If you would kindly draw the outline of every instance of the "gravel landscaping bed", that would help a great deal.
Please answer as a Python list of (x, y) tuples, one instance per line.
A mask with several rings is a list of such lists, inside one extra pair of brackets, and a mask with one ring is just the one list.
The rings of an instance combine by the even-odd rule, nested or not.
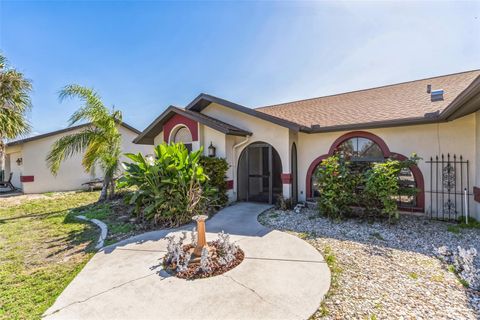
[[(327, 296), (318, 311), (312, 318), (333, 319), (480, 319), (480, 293), (464, 287), (453, 272), (449, 271), (446, 265), (436, 257), (436, 248), (446, 245), (454, 249), (460, 246), (466, 249), (474, 247), (480, 254), (480, 229), (463, 229), (454, 233), (447, 230), (452, 223), (433, 221), (423, 217), (403, 215), (398, 223), (393, 225), (386, 222), (367, 223), (358, 220), (334, 221), (321, 217), (312, 209), (303, 209), (301, 213), (290, 211), (270, 210), (260, 216), (259, 221), (265, 225), (280, 230), (293, 232), (310, 243), (320, 251), (330, 263), (335, 263), (337, 270), (332, 272), (336, 278)], [(476, 257), (477, 268), (480, 259)]]

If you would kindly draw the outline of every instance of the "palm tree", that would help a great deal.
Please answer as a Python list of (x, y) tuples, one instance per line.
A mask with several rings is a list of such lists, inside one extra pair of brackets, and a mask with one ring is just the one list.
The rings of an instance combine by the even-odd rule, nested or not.
[(114, 194), (115, 190), (114, 175), (118, 172), (120, 164), (121, 148), (121, 135), (118, 130), (118, 126), (122, 120), (122, 115), (121, 111), (113, 109), (110, 111), (102, 102), (100, 97), (97, 92), (92, 89), (76, 85), (68, 85), (61, 90), (59, 96), (61, 101), (67, 98), (79, 98), (84, 104), (69, 118), (69, 127), (79, 122), (85, 122), (88, 124), (77, 132), (62, 137), (56, 141), (47, 157), (47, 163), (52, 173), (56, 175), (60, 168), (61, 163), (67, 158), (79, 153), (83, 153), (82, 164), (86, 172), (90, 172), (99, 166), (102, 170), (104, 176), (102, 190), (100, 196), (99, 201), (110, 199)]
[(4, 139), (13, 139), (25, 135), (30, 132), (30, 125), (26, 117), (27, 112), (31, 109), (31, 101), (29, 95), (32, 89), (31, 81), (25, 78), (24, 75), (13, 68), (8, 68), (6, 58), (0, 54), (0, 172), (4, 171), (5, 161), (5, 144)]

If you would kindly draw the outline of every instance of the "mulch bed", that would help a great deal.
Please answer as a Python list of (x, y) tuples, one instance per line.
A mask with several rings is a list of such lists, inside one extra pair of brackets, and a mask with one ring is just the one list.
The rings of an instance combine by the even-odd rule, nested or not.
[[(238, 247), (234, 260), (224, 266), (219, 263), (219, 256), (217, 253), (219, 249), (218, 241), (212, 241), (207, 243), (209, 248), (210, 253), (210, 257), (212, 261), (211, 270), (210, 272), (204, 272), (200, 270), (200, 261), (196, 262), (191, 262), (188, 266), (186, 271), (179, 272), (175, 272), (176, 265), (164, 265), (165, 269), (170, 273), (175, 276), (182, 279), (191, 280), (210, 277), (220, 275), (234, 268), (240, 264), (244, 259), (244, 252)], [(187, 244), (181, 248), (186, 252), (192, 251), (194, 247), (192, 244)]]

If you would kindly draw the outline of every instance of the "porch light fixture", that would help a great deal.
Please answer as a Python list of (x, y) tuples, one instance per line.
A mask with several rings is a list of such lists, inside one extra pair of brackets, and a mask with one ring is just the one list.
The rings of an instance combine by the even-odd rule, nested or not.
[(21, 166), (23, 162), (23, 158), (17, 158), (16, 162), (18, 166)]
[(210, 145), (208, 148), (208, 156), (211, 157), (215, 157), (216, 155), (216, 148), (213, 146), (212, 141)]

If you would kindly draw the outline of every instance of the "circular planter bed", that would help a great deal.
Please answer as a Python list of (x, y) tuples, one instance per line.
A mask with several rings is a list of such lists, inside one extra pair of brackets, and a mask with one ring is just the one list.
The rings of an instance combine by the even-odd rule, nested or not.
[(228, 261), (224, 258), (225, 254), (219, 240), (207, 242), (208, 258), (208, 266), (207, 270), (202, 269), (201, 262), (201, 257), (195, 257), (192, 255), (190, 261), (186, 267), (179, 271), (178, 271), (178, 265), (185, 265), (185, 259), (190, 258), (190, 254), (194, 251), (194, 246), (191, 244), (183, 245), (182, 249), (184, 253), (178, 263), (179, 264), (172, 262), (168, 263), (165, 257), (163, 263), (165, 270), (178, 278), (190, 280), (215, 276), (220, 275), (238, 266), (244, 260), (244, 253), (238, 246), (234, 255)]

